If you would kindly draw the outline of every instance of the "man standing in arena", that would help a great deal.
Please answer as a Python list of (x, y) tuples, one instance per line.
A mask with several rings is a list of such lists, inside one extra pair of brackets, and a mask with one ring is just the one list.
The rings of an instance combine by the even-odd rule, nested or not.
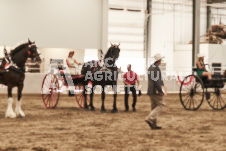
[(151, 111), (147, 118), (146, 117), (145, 121), (151, 128), (152, 129), (162, 129), (162, 127), (158, 126), (157, 125), (157, 118), (158, 116), (162, 111), (165, 105), (164, 97), (163, 86), (164, 86), (161, 73), (159, 66), (161, 63), (163, 57), (159, 54), (157, 54), (153, 57), (155, 58), (155, 63), (150, 66), (148, 70), (148, 90), (147, 94), (149, 95), (151, 102)]
[(127, 67), (128, 72), (125, 73), (123, 77), (123, 81), (125, 85), (125, 110), (126, 112), (129, 111), (128, 100), (129, 96), (129, 92), (132, 91), (133, 99), (133, 103), (132, 105), (134, 113), (136, 110), (135, 106), (136, 106), (137, 97), (136, 90), (136, 81), (139, 89), (139, 80), (137, 74), (133, 71), (131, 69), (131, 65), (130, 63)]

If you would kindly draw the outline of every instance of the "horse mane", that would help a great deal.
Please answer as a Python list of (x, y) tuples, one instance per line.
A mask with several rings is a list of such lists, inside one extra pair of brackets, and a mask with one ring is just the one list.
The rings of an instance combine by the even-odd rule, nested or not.
[(10, 56), (13, 56), (17, 53), (28, 45), (27, 41), (26, 43), (23, 43), (17, 46), (17, 47), (12, 50), (11, 50), (10, 54), (12, 55)]

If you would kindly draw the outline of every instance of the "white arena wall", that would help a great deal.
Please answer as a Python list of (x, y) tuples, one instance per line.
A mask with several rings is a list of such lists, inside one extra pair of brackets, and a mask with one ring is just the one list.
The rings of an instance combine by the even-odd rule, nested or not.
[[(0, 17), (1, 21), (0, 30), (0, 46), (15, 46), (17, 43), (29, 38), (33, 41), (36, 41), (38, 47), (55, 48), (74, 48), (83, 49), (87, 48), (102, 49), (102, 42), (108, 41), (102, 38), (107, 38), (103, 32), (107, 30), (106, 25), (107, 20), (102, 17), (106, 17), (107, 13), (105, 9), (106, 4), (105, 0), (36, 0), (12, 0), (8, 1), (4, 0), (0, 0)], [(106, 26), (102, 28), (103, 24)], [(103, 45), (107, 46), (107, 43)]]
[[(173, 67), (174, 71), (179, 72), (183, 72), (185, 76), (186, 75), (191, 74), (192, 64), (192, 45), (190, 44), (187, 44), (183, 45), (179, 45), (175, 46), (175, 51), (174, 49), (172, 60), (173, 58), (174, 63)], [(204, 54), (205, 56), (205, 64), (209, 64), (210, 68), (209, 70), (211, 71), (213, 70), (212, 65), (214, 63), (220, 63), (222, 68), (221, 72), (224, 72), (222, 71), (226, 70), (226, 58), (225, 60), (226, 54), (226, 45), (225, 43), (223, 44), (200, 44), (200, 53)]]
[[(192, 8), (191, 1), (186, 4), (179, 2), (175, 4), (167, 0), (163, 1), (156, 0), (152, 0), (152, 13), (150, 16), (150, 21), (149, 28), (152, 30), (149, 30), (148, 46), (149, 58), (153, 57), (157, 52), (165, 56), (164, 63), (166, 63), (166, 68), (172, 68), (174, 64), (173, 56), (176, 45), (181, 45), (188, 44), (192, 39)], [(207, 20), (206, 13), (206, 7), (204, 2), (201, 2), (200, 15), (200, 35), (207, 33), (206, 24)]]

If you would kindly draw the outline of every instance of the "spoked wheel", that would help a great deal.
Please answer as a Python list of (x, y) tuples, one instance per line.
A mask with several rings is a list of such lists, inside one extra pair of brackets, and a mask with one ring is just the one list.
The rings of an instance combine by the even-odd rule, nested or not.
[[(187, 110), (195, 110), (199, 109), (199, 108), (203, 102), (204, 98), (204, 87), (201, 79), (198, 77), (194, 75), (190, 75), (186, 77), (185, 78), (182, 82), (180, 88), (180, 100), (183, 107)], [(189, 83), (187, 82), (190, 81)]]
[(214, 88), (213, 92), (210, 92), (210, 97), (207, 101), (211, 107), (215, 110), (223, 110), (226, 106), (226, 88)]
[(46, 74), (43, 80), (41, 94), (42, 92), (42, 97), (44, 104), (47, 107), (45, 108), (51, 109), (55, 108), (59, 100), (60, 93), (59, 86), (58, 78), (53, 74)]
[[(79, 107), (84, 108), (85, 98), (84, 93), (84, 89), (85, 89), (84, 85), (75, 85), (75, 98), (79, 106)], [(88, 93), (87, 95), (87, 104), (88, 106), (90, 102), (90, 98)]]

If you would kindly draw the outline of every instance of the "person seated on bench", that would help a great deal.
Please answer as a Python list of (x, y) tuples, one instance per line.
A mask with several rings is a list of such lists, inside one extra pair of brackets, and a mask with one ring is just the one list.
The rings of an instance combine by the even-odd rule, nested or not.
[(205, 55), (201, 54), (198, 54), (198, 59), (196, 63), (197, 69), (197, 73), (199, 77), (208, 77), (209, 81), (210, 79), (211, 81), (212, 77), (213, 74), (207, 71), (205, 67), (204, 60)]
[(81, 65), (81, 63), (77, 62), (76, 59), (73, 58), (74, 54), (74, 51), (70, 51), (67, 60), (66, 58), (66, 62), (67, 64), (71, 75), (77, 75), (76, 71), (75, 62), (77, 65)]

